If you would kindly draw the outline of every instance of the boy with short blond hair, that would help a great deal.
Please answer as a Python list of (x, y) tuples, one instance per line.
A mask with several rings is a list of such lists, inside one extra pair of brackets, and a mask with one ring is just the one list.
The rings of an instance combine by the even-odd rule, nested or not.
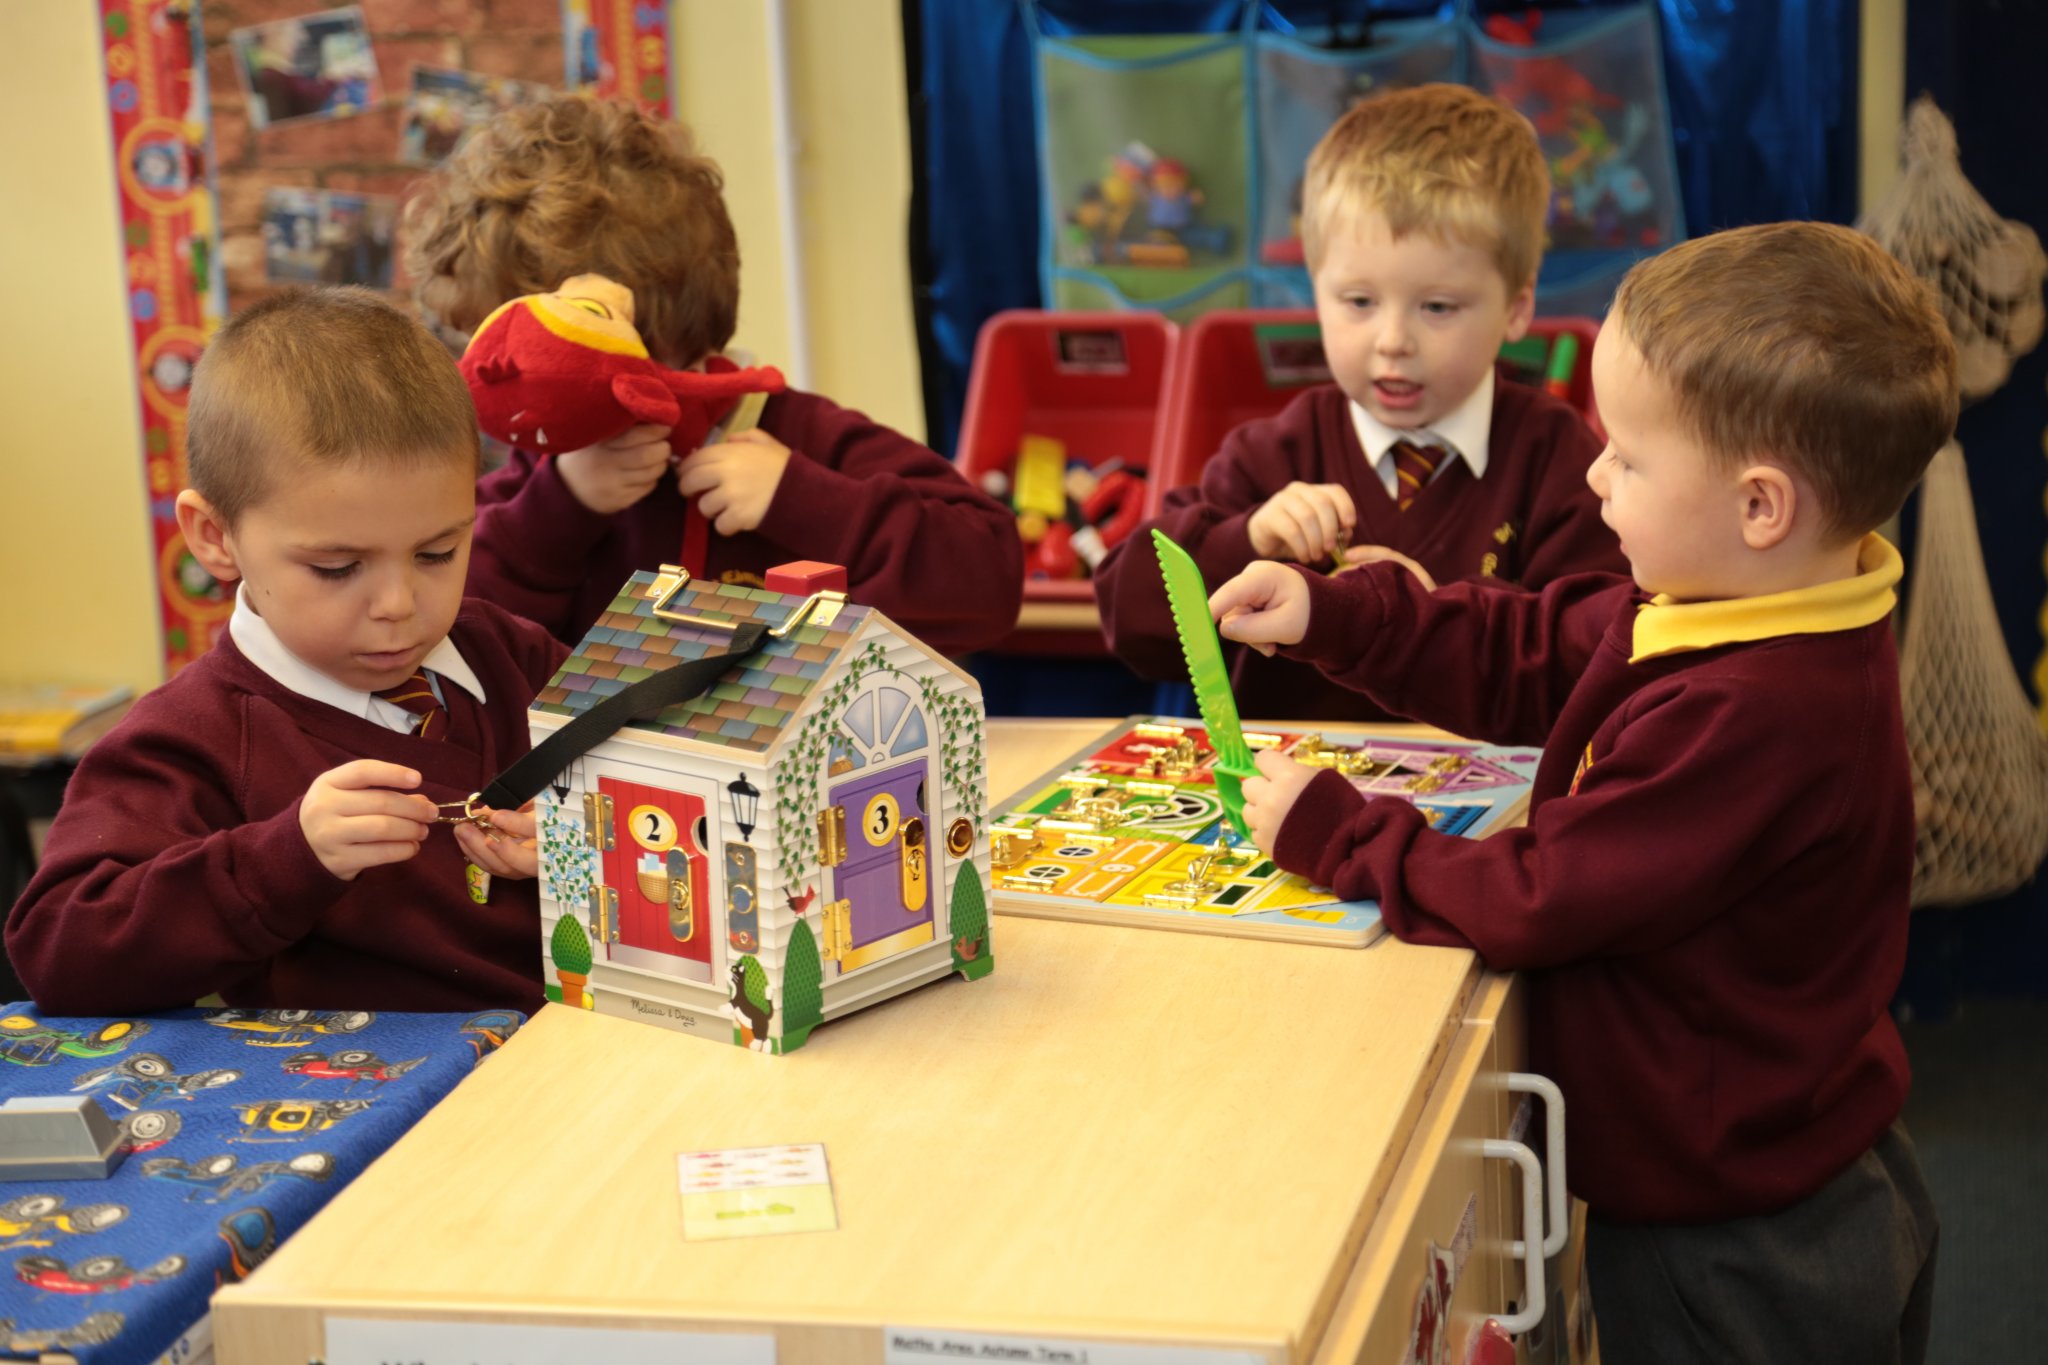
[[(938, 650), (958, 654), (992, 644), (1012, 628), (1022, 596), (1022, 551), (1011, 516), (930, 449), (822, 396), (789, 390), (768, 397), (755, 424), (694, 451), (670, 448), (668, 427), (637, 426), (601, 446), (548, 456), (520, 449), (481, 482), (472, 589), (577, 643), (632, 573), (674, 561), (701, 577), (760, 586), (768, 568), (805, 558), (845, 566), (850, 599), (876, 607)], [(687, 131), (622, 105), (566, 95), (502, 112), (473, 136), (408, 210), (408, 261), (422, 304), (454, 331), (469, 333), (496, 307), (517, 296), (552, 291), (575, 274), (602, 274), (633, 291), (636, 324), (653, 357), (674, 368), (731, 369), (723, 351), (737, 323), (740, 260), (716, 165), (695, 150)]]
[(210, 652), (149, 695), (83, 758), (50, 833), (41, 867), (6, 921), (7, 954), (41, 1008), (55, 1015), (121, 1014), (184, 1005), (214, 992), (233, 1006), (448, 1010), (542, 1003), (533, 947), (538, 914), (531, 813), (484, 812), (494, 829), (436, 823), (529, 749), (525, 707), (566, 653), (539, 628), (463, 595), (480, 450), (469, 392), (444, 347), (390, 303), (358, 288), (280, 294), (236, 314), (203, 353), (189, 394), (189, 486), (176, 499), (180, 528), (192, 556), (221, 582), (239, 582), (229, 628)]
[[(1342, 568), (1386, 559), (1405, 565), (1427, 585), (1473, 578), (1537, 589), (1561, 574), (1624, 564), (1583, 480), (1599, 444), (1578, 413), (1556, 398), (1496, 377), (1497, 352), (1531, 324), (1549, 190), (1548, 172), (1534, 130), (1507, 106), (1464, 86), (1426, 85), (1357, 104), (1326, 133), (1309, 159), (1301, 227), (1332, 384), (1306, 390), (1278, 415), (1239, 426), (1204, 466), (1199, 485), (1169, 491), (1162, 515), (1110, 553), (1096, 576), (1096, 592), (1111, 649), (1143, 675), (1177, 679), (1185, 670), (1146, 528), (1156, 527), (1187, 549), (1213, 585), (1260, 559)], [(1257, 658), (1244, 650), (1233, 664), (1233, 687), (1245, 715), (1331, 719), (1375, 714), (1358, 698), (1296, 663)]]
[(1908, 1086), (1907, 1057), (1887, 1009), (1904, 965), (1914, 814), (1890, 623), (1901, 559), (1873, 529), (1894, 513), (1955, 424), (1957, 355), (1931, 291), (1867, 238), (1827, 224), (1781, 224), (1726, 232), (1674, 248), (1632, 270), (1595, 347), (1594, 380), (1611, 441), (1588, 477), (1630, 560), (1633, 582), (1597, 573), (1560, 579), (1538, 594), (1423, 588), (1386, 564), (1335, 580), (1260, 563), (1211, 598), (1224, 635), (1310, 663), (1401, 713), (1494, 743), (1544, 743), (1525, 827), (1477, 843), (1434, 834), (1412, 804), (1376, 798), (1268, 752), (1244, 790), (1253, 835), (1279, 864), (1353, 899), (1374, 899), (1397, 938), (1475, 949), (1493, 969), (1529, 971), (1531, 1065), (1558, 1080), (1567, 1100), (1571, 1184), (1591, 1210), (1586, 1254), (1604, 1361), (1918, 1361), (1924, 1356), (1938, 1226), (1900, 1117)]

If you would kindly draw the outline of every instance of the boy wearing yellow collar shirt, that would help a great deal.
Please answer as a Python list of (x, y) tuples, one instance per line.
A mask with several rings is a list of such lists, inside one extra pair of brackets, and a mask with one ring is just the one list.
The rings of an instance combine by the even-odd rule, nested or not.
[(1576, 575), (1531, 594), (1452, 585), (1429, 593), (1397, 566), (1373, 565), (1334, 580), (1263, 562), (1224, 584), (1210, 601), (1225, 636), (1311, 662), (1395, 712), (1494, 743), (1544, 743), (1526, 826), (1478, 843), (1432, 833), (1421, 810), (1265, 752), (1244, 791), (1252, 834), (1279, 864), (1351, 898), (1378, 900), (1387, 928), (1401, 940), (1474, 948), (1491, 968), (1528, 972), (1532, 1066), (1558, 1080), (1566, 1096), (1570, 1184), (1589, 1206), (1588, 1271), (1605, 1361), (1918, 1361), (1924, 1354), (1937, 1222), (1899, 1117), (1908, 1088), (1908, 1062), (1887, 1008), (1903, 969), (1913, 848), (1913, 807), (1890, 622), (1901, 558), (1878, 534), (1955, 425), (1956, 352), (1930, 291), (1864, 236), (1825, 224), (1775, 224), (1721, 233), (1676, 247), (1631, 271), (1595, 346), (1592, 379), (1611, 441), (1588, 475), (1634, 576)]

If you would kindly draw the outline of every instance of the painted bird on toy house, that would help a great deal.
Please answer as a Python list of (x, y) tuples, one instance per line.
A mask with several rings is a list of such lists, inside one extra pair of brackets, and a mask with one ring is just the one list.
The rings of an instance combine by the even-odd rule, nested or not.
[[(530, 708), (536, 764), (553, 773), (539, 793), (543, 952), (549, 998), (780, 1053), (801, 1046), (816, 1025), (955, 972), (973, 980), (990, 972), (983, 701), (976, 681), (871, 608), (844, 600), (845, 570), (804, 561), (770, 571), (766, 590), (694, 580), (677, 567), (635, 574)], [(655, 711), (646, 710), (648, 690), (673, 684)]]

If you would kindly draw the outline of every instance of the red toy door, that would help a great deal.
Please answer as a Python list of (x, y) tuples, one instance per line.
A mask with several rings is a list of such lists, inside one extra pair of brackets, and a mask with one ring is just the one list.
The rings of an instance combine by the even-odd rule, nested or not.
[(625, 946), (709, 966), (714, 925), (710, 908), (705, 798), (601, 775), (598, 790), (612, 799), (615, 831), (614, 847), (604, 854), (604, 880), (618, 895), (619, 941)]

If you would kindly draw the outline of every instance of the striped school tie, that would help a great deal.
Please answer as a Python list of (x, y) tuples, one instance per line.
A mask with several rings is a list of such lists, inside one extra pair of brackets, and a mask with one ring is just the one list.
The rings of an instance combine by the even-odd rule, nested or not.
[(375, 692), (375, 696), (421, 718), (413, 733), (422, 739), (444, 740), (447, 735), (446, 711), (434, 693), (425, 670), (416, 670), (408, 679), (398, 685)]
[(1389, 447), (1397, 477), (1398, 509), (1405, 511), (1423, 487), (1427, 485), (1448, 454), (1442, 447), (1431, 445), (1418, 445), (1401, 439)]

